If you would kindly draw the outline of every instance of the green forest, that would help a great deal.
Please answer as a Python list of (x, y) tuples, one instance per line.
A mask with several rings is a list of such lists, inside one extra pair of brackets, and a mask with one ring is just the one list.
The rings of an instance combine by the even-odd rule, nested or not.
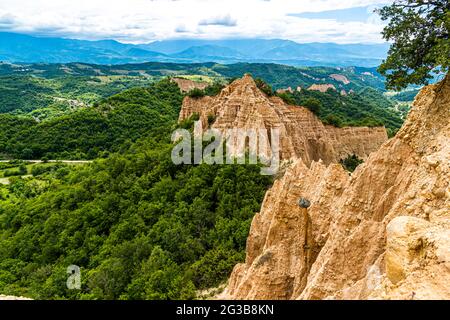
[[(0, 118), (0, 155), (5, 159), (43, 159), (42, 163), (14, 161), (0, 163), (0, 293), (42, 299), (196, 299), (199, 291), (216, 287), (224, 283), (235, 265), (245, 259), (245, 245), (252, 218), (259, 211), (265, 193), (273, 182), (272, 178), (260, 175), (259, 165), (175, 166), (171, 160), (171, 134), (176, 127), (192, 128), (192, 121), (176, 124), (183, 97), (177, 85), (167, 77), (139, 79), (121, 78), (113, 81), (89, 76), (54, 78), (19, 77), (14, 85), (13, 76), (5, 75), (0, 81), (3, 85)], [(374, 88), (366, 87), (344, 97), (332, 89), (325, 93), (303, 90), (289, 94), (279, 94), (286, 102), (308, 107), (326, 123), (337, 126), (356, 125), (385, 125), (393, 133), (401, 126), (401, 118), (393, 111), (393, 103)], [(66, 286), (68, 265), (81, 266), (82, 290), (69, 290)], [(218, 94), (227, 78), (220, 77), (207, 88), (186, 93), (195, 97)], [(263, 70), (258, 73), (266, 76), (257, 81), (259, 88), (274, 96), (277, 84), (266, 80), (273, 69)], [(49, 159), (90, 159), (92, 163), (71, 165), (60, 162), (48, 162)], [(341, 163), (351, 172), (360, 163), (359, 159), (348, 158)], [(55, 96), (82, 101), (80, 106), (61, 100), (61, 105), (55, 105)], [(24, 90), (26, 94), (13, 102), (18, 90)]]
[[(257, 166), (174, 166), (170, 159), (171, 145), (148, 140), (131, 147), (125, 155), (114, 155), (106, 160), (98, 160), (92, 165), (70, 170), (65, 167), (39, 174), (33, 179), (16, 178), (2, 193), (0, 212), (0, 291), (7, 294), (22, 295), (43, 299), (70, 298), (75, 299), (193, 299), (198, 289), (214, 287), (226, 280), (234, 265), (244, 259), (245, 243), (253, 213), (258, 211), (264, 194), (271, 181), (260, 174)], [(65, 285), (66, 267), (72, 263), (81, 267), (83, 283), (81, 291), (68, 290)]]

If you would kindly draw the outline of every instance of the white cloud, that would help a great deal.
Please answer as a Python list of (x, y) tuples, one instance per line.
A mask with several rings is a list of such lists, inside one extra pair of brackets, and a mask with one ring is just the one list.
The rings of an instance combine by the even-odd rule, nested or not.
[(392, 1), (384, 0), (211, 0), (83, 0), (79, 1), (67, 0), (1, 0), (0, 5), (0, 16), (9, 23), (0, 24), (0, 30), (87, 39), (97, 39), (110, 38), (128, 42), (148, 42), (154, 40), (173, 38), (208, 38), (206, 39), (249, 37), (280, 38), (303, 42), (317, 41), (322, 42), (329, 41), (342, 43), (361, 42), (381, 42), (380, 32), (382, 28), (381, 21), (374, 16), (364, 22), (341, 22), (331, 19), (303, 19), (288, 15), (294, 13), (315, 12), (373, 5)]

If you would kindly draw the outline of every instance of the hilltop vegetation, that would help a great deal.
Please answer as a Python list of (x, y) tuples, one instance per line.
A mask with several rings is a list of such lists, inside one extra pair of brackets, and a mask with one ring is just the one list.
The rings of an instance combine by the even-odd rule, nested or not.
[[(236, 263), (243, 261), (246, 239), (253, 214), (258, 211), (265, 192), (271, 182), (269, 177), (260, 175), (258, 166), (207, 166), (176, 166), (171, 162), (170, 126), (162, 130), (161, 135), (141, 140), (122, 153), (111, 155), (107, 160), (97, 160), (94, 164), (67, 170), (63, 168), (35, 170), (35, 178), (14, 178), (9, 186), (0, 186), (0, 292), (42, 299), (68, 298), (73, 299), (193, 299), (197, 290), (216, 286), (226, 279)], [(82, 274), (82, 290), (68, 290), (66, 286), (67, 267), (73, 264), (80, 266)]]
[(211, 40), (188, 39), (155, 41), (150, 43), (136, 45), (123, 43), (112, 40), (86, 41), (73, 39), (40, 37), (14, 33), (0, 32), (0, 60), (14, 62), (40, 62), (53, 63), (76, 62), (107, 64), (136, 63), (150, 61), (186, 63), (201, 62), (231, 63), (238, 62), (251, 62), (280, 63), (292, 65), (340, 65), (377, 66), (385, 56), (388, 48), (388, 44), (361, 44), (343, 45), (331, 43), (298, 43), (293, 41), (277, 39), (245, 39)]
[[(375, 68), (359, 68), (351, 67), (343, 68), (321, 67), (295, 67), (277, 64), (249, 63), (238, 63), (230, 65), (215, 65), (212, 69), (225, 77), (232, 78), (241, 77), (246, 73), (250, 73), (253, 77), (262, 79), (276, 89), (291, 87), (295, 89), (299, 86), (305, 89), (314, 84), (332, 84), (337, 88), (345, 88), (345, 90), (357, 90), (368, 86), (384, 91), (384, 79), (377, 73)], [(335, 74), (339, 74), (345, 77), (350, 83), (345, 84), (330, 76)]]
[(323, 123), (338, 127), (353, 126), (367, 126), (372, 127), (384, 125), (387, 129), (388, 135), (392, 137), (398, 130), (401, 126), (403, 122), (400, 111), (396, 110), (394, 102), (381, 95), (379, 91), (370, 87), (366, 87), (357, 92), (351, 92), (344, 94), (330, 88), (325, 92), (313, 90), (296, 90), (279, 92), (275, 92), (271, 86), (259, 77), (255, 81), (259, 89), (269, 96), (276, 95), (284, 100), (287, 104), (294, 105), (305, 106), (318, 116)]
[[(342, 95), (335, 91), (330, 89), (325, 92), (303, 90), (292, 94), (286, 93), (285, 95), (291, 96), (295, 104), (309, 107), (324, 123), (333, 125), (338, 127), (351, 126), (367, 126), (371, 127), (384, 125), (387, 128), (389, 136), (393, 136), (403, 123), (399, 113), (393, 109), (393, 103), (380, 95), (374, 89), (366, 88), (360, 92), (346, 95)], [(311, 99), (315, 99), (321, 102), (312, 109), (308, 103)]]
[[(167, 78), (147, 86), (129, 89), (95, 102), (89, 107), (81, 108), (38, 122), (28, 115), (0, 114), (0, 152), (5, 156), (21, 158), (59, 158), (98, 159), (92, 164), (73, 167), (55, 164), (37, 165), (27, 169), (28, 177), (20, 166), (3, 168), (12, 172), (8, 185), (0, 185), (0, 292), (43, 299), (194, 299), (198, 291), (219, 285), (228, 277), (234, 265), (244, 259), (245, 244), (252, 216), (259, 210), (265, 192), (272, 182), (268, 176), (261, 176), (257, 165), (231, 166), (175, 166), (170, 159), (172, 145), (169, 140), (177, 120), (183, 96), (176, 85)], [(296, 102), (307, 102), (308, 106), (325, 118), (330, 114), (354, 121), (382, 110), (383, 100), (369, 104), (361, 100), (364, 94), (372, 97), (372, 92), (343, 96), (333, 90), (325, 93), (303, 90), (290, 96)], [(74, 264), (81, 266), (83, 288), (79, 291), (66, 289), (67, 267)], [(221, 84), (215, 83), (201, 94), (215, 94), (220, 90)], [(260, 80), (260, 85), (273, 93), (272, 88)], [(193, 123), (189, 121), (180, 125), (189, 129)]]
[[(250, 64), (242, 63), (233, 65), (151, 63), (131, 65), (111, 66), (80, 64), (9, 64), (1, 63), (0, 68), (0, 149), (0, 157), (6, 158), (37, 159), (44, 157), (59, 159), (91, 159), (107, 156), (107, 152), (119, 151), (157, 127), (176, 120), (182, 96), (175, 84), (163, 79), (168, 75), (181, 75), (193, 77), (207, 77), (212, 83), (206, 90), (195, 90), (187, 94), (193, 96), (214, 95), (219, 93), (226, 81), (250, 72), (269, 86), (260, 88), (268, 94), (279, 88), (302, 88), (300, 93), (295, 91), (292, 97), (288, 94), (282, 94), (283, 98), (293, 104), (304, 104), (310, 97), (320, 101), (320, 106), (313, 110), (324, 122), (338, 126), (385, 125), (392, 136), (402, 124), (400, 114), (404, 115), (404, 109), (394, 108), (394, 102), (382, 95), (383, 80), (374, 69), (358, 68), (331, 68), (325, 67), (301, 68), (272, 64)], [(324, 93), (306, 90), (311, 84), (332, 84), (337, 90)], [(339, 94), (341, 90), (356, 93), (343, 96)], [(160, 97), (166, 95), (173, 97), (170, 101)]]

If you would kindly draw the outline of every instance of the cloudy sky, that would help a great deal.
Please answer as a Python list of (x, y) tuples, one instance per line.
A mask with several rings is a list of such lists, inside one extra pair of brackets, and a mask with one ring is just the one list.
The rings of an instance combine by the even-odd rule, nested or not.
[(0, 31), (5, 31), (47, 36), (58, 36), (81, 39), (114, 39), (124, 42), (141, 43), (155, 40), (187, 38), (206, 39), (241, 38), (278, 38), (304, 42), (370, 43), (381, 42), (380, 32), (383, 26), (377, 15), (373, 13), (373, 9), (391, 1), (387, 0), (77, 0), (0, 0)]

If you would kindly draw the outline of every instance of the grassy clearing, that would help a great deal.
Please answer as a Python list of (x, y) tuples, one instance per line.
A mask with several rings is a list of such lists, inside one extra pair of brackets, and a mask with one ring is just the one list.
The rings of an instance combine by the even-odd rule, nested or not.
[(210, 76), (200, 75), (178, 75), (177, 77), (186, 79), (198, 82), (205, 82), (212, 83), (218, 79), (215, 78)]

